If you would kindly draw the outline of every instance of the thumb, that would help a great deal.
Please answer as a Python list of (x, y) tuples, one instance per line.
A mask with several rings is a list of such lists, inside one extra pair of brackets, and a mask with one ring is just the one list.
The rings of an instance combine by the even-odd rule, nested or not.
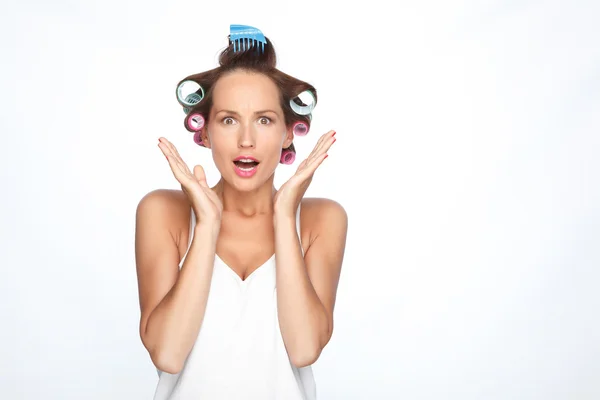
[(201, 186), (208, 187), (207, 181), (206, 180), (206, 176), (203, 167), (200, 165), (196, 165), (194, 168), (194, 175), (200, 184)]

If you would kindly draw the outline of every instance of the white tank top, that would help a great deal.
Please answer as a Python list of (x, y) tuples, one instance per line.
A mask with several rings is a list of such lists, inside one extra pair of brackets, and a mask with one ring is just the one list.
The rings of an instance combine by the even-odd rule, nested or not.
[[(275, 254), (243, 281), (239, 276), (216, 255), (213, 273), (204, 317), (198, 336), (181, 372), (176, 374), (158, 371), (159, 379), (153, 400), (247, 400), (316, 400), (316, 387), (311, 366), (296, 369), (290, 361), (285, 348), (278, 321), (275, 258)], [(180, 269), (186, 257), (192, 240), (196, 219), (192, 208), (188, 248), (180, 264)], [(297, 208), (296, 223), (300, 239), (300, 207)]]

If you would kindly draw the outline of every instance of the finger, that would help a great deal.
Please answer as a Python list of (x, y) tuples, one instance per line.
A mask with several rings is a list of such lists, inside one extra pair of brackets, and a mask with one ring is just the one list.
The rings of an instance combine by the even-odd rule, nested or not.
[(201, 186), (208, 187), (208, 185), (206, 179), (206, 175), (202, 166), (197, 164), (194, 168), (194, 175), (198, 181), (201, 185)]
[(332, 133), (334, 131), (329, 131), (321, 136), (318, 141), (317, 143), (311, 152), (307, 157), (299, 166), (296, 172), (298, 172), (308, 165), (308, 163), (312, 162), (312, 161), (319, 153), (322, 147), (322, 144), (326, 137)]
[(295, 173), (297, 174), (298, 173), (302, 170), (303, 170), (303, 169), (307, 163), (307, 160), (309, 159), (306, 159), (302, 161), (297, 168)]
[(162, 138), (161, 141), (162, 142), (171, 150), (172, 154), (178, 158), (184, 164), (183, 160), (177, 150), (173, 143), (164, 138)]
[(322, 157), (330, 148), (332, 144), (336, 141), (335, 135), (335, 131), (332, 130), (323, 135), (314, 150), (307, 159), (307, 164), (311, 164)]
[(297, 174), (296, 174), (300, 179), (304, 180), (311, 179), (315, 172), (317, 168), (321, 165), (324, 160), (324, 159), (328, 157), (328, 153), (325, 153), (320, 156), (310, 163), (308, 163), (302, 171), (297, 172)]
[(307, 158), (309, 158), (315, 154), (320, 148), (327, 135), (331, 133), (333, 131), (331, 131), (324, 134), (320, 137), (312, 151)]
[(220, 199), (218, 195), (214, 190), (209, 187), (205, 187), (207, 188), (204, 188), (205, 192), (207, 195), (213, 202), (216, 205), (222, 204)]
[(187, 165), (182, 159), (176, 149), (168, 140), (164, 138), (160, 138), (159, 141), (160, 141), (159, 145), (162, 149), (161, 144), (167, 150), (170, 156), (182, 171), (186, 173), (191, 176), (192, 174)]
[(307, 160), (309, 159), (305, 159), (305, 161), (304, 159), (300, 165), (299, 165), (298, 169), (302, 169), (307, 163)]
[(306, 173), (310, 176), (314, 174), (316, 170), (328, 156), (328, 155), (329, 154), (325, 153), (319, 157), (315, 158), (311, 163), (307, 165), (306, 169)]
[(171, 151), (163, 142), (159, 143), (159, 147), (163, 153), (166, 157), (168, 161), (172, 171), (179, 182), (183, 184), (182, 179), (189, 179), (191, 174), (190, 175), (189, 171), (186, 166), (182, 165), (179, 158), (174, 155)]
[(173, 151), (175, 155), (176, 154), (183, 162), (183, 160), (178, 151), (175, 145), (169, 141), (166, 142)]
[(336, 132), (334, 130), (330, 130), (330, 131), (322, 135), (314, 149), (311, 153), (308, 158), (316, 158), (320, 157), (323, 152), (325, 147), (329, 148), (331, 144), (335, 141), (334, 136)]
[(159, 141), (158, 146), (163, 153), (167, 158), (167, 159), (171, 158), (174, 162), (175, 161), (175, 157), (172, 152), (170, 148), (164, 143)]
[(328, 157), (327, 151), (335, 140), (336, 139), (332, 139), (329, 144), (324, 147), (322, 147), (318, 154), (315, 155), (310, 158), (305, 160), (302, 171), (300, 167), (298, 172), (300, 176), (301, 175), (311, 176), (316, 170), (320, 166), (324, 159)]

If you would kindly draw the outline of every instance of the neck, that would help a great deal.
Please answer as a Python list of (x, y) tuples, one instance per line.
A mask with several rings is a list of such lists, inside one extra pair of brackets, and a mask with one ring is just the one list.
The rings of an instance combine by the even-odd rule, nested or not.
[(269, 214), (273, 212), (273, 198), (276, 191), (273, 182), (273, 175), (265, 184), (251, 191), (240, 191), (226, 182), (222, 177), (214, 188), (221, 199), (223, 206), (223, 212), (229, 212), (238, 214), (249, 217), (261, 214)]

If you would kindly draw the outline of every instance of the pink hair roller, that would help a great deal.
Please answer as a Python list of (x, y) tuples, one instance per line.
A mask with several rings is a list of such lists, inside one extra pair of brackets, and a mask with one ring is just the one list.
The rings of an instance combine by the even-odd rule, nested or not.
[(307, 124), (305, 122), (301, 121), (297, 121), (293, 126), (292, 128), (294, 135), (303, 136), (304, 136), (309, 132), (309, 128)]
[(201, 130), (194, 132), (193, 138), (195, 143), (200, 146), (204, 146), (204, 145), (201, 134)]
[(289, 165), (293, 163), (296, 157), (295, 152), (292, 151), (288, 149), (284, 149), (282, 152), (280, 160), (281, 163)]
[(185, 126), (187, 130), (191, 132), (195, 132), (199, 131), (204, 127), (205, 121), (205, 120), (202, 114), (198, 113), (191, 113), (186, 116), (185, 121)]

